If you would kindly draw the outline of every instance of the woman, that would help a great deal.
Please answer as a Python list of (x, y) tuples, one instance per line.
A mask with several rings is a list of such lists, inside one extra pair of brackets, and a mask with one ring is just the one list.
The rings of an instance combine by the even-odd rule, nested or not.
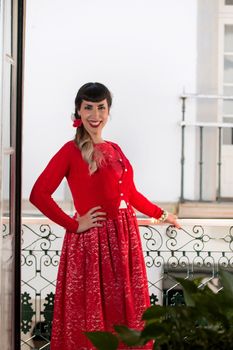
[[(77, 129), (75, 139), (66, 143), (51, 160), (34, 185), (30, 198), (31, 202), (36, 206), (49, 218), (66, 229), (58, 273), (51, 345), (51, 350), (78, 350), (95, 349), (82, 332), (100, 330), (113, 330), (113, 325), (122, 324), (139, 330), (143, 325), (141, 319), (142, 313), (149, 305), (149, 298), (146, 273), (137, 223), (133, 207), (145, 214), (161, 222), (165, 221), (179, 227), (176, 217), (153, 204), (136, 190), (133, 180), (133, 171), (131, 165), (118, 145), (102, 139), (102, 130), (107, 122), (112, 101), (111, 94), (105, 86), (99, 83), (86, 83), (78, 92), (75, 101), (74, 125)], [(66, 177), (72, 194), (77, 214), (72, 218), (62, 211), (51, 197), (54, 192), (64, 177)], [(150, 349), (152, 344), (147, 344), (144, 348)]]

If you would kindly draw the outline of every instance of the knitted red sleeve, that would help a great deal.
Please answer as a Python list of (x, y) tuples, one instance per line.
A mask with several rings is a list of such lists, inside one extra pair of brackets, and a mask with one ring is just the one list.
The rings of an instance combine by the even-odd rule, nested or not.
[(133, 168), (131, 164), (121, 149), (120, 146), (115, 143), (111, 142), (125, 158), (131, 170), (132, 174), (132, 179), (130, 187), (129, 198), (130, 204), (136, 209), (142, 213), (148, 216), (153, 217), (157, 219), (161, 217), (163, 211), (161, 208), (154, 204), (150, 201), (137, 190), (133, 179)]
[(132, 206), (139, 211), (148, 216), (153, 217), (157, 219), (160, 218), (163, 212), (163, 210), (158, 206), (154, 204), (150, 201), (137, 190), (135, 186), (134, 181), (132, 181), (131, 186), (129, 199)]
[(55, 155), (50, 161), (47, 166), (39, 177), (35, 183), (31, 192), (30, 199), (31, 203), (37, 207), (42, 213), (57, 224), (62, 226), (66, 229), (71, 232), (76, 232), (78, 228), (79, 224), (76, 220), (72, 218), (63, 211), (54, 200), (52, 197), (52, 195), (59, 185), (64, 177), (68, 174), (69, 168), (69, 164), (70, 154), (71, 150), (67, 142)]

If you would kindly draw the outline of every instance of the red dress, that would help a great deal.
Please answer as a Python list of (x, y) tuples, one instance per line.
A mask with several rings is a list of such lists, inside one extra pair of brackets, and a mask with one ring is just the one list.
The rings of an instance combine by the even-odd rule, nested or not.
[[(119, 209), (117, 218), (109, 218), (104, 222), (102, 227), (92, 228), (84, 233), (79, 234), (67, 232), (64, 239), (58, 272), (51, 343), (51, 350), (91, 350), (96, 348), (88, 341), (83, 332), (100, 330), (113, 331), (113, 325), (126, 325), (131, 328), (142, 329), (143, 325), (141, 318), (143, 312), (150, 305), (149, 298), (146, 272), (137, 222), (132, 206), (123, 209)], [(112, 169), (120, 179), (123, 174), (123, 170), (119, 154), (109, 143), (95, 145), (96, 160), (103, 166), (111, 164)], [(141, 348), (146, 349), (152, 349), (151, 343)], [(127, 349), (125, 345), (121, 344), (119, 349)]]

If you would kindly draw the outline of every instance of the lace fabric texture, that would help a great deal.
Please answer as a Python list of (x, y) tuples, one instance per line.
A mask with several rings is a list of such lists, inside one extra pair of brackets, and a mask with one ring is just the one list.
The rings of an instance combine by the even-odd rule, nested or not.
[[(83, 234), (66, 233), (63, 244), (57, 281), (51, 345), (51, 350), (94, 350), (93, 345), (89, 342), (84, 334), (85, 331), (95, 331), (99, 330), (112, 331), (114, 325), (126, 325), (131, 328), (142, 329), (143, 325), (141, 318), (144, 311), (149, 305), (149, 299), (146, 273), (139, 232), (136, 219), (128, 209), (119, 209), (119, 215), (117, 219), (109, 219), (104, 223), (103, 227), (93, 228)], [(141, 349), (152, 349), (150, 343)], [(121, 344), (120, 349), (126, 349), (126, 345)]]
[[(140, 330), (143, 326), (141, 318), (144, 311), (150, 305), (146, 272), (138, 227), (132, 208), (120, 209), (116, 219), (108, 219), (104, 222), (102, 227), (93, 228), (81, 234), (65, 233), (57, 280), (51, 344), (51, 350), (94, 350), (95, 348), (88, 340), (83, 332), (100, 330), (113, 331), (113, 325), (126, 325), (131, 328)], [(97, 145), (98, 151), (96, 155), (104, 158), (101, 164), (110, 164), (120, 177), (123, 171), (118, 152), (106, 143)], [(151, 349), (153, 344), (149, 343), (139, 349)], [(120, 344), (119, 349), (127, 349), (126, 345)]]
[(94, 157), (97, 163), (100, 167), (103, 166), (110, 165), (117, 175), (120, 179), (123, 173), (123, 170), (121, 157), (119, 153), (111, 144), (107, 143), (101, 143), (95, 145)]

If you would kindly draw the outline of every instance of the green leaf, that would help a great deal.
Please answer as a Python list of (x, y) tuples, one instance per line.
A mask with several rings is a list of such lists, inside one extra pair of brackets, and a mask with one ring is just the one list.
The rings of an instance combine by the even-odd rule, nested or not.
[(109, 332), (105, 332), (97, 331), (95, 332), (85, 332), (85, 333), (87, 337), (98, 350), (107, 350), (105, 349), (112, 350), (117, 350), (119, 342), (117, 337)]
[(145, 326), (141, 333), (141, 338), (144, 338), (148, 340), (156, 339), (161, 336), (162, 337), (166, 334), (167, 334), (169, 327), (168, 323), (164, 322), (165, 323), (161, 323), (155, 324), (157, 323), (150, 324)]
[(115, 331), (116, 331), (123, 342), (129, 346), (138, 345), (142, 345), (143, 343), (141, 340), (141, 331), (134, 330), (124, 326), (116, 325), (118, 326), (114, 326)]
[(167, 307), (158, 305), (154, 306), (152, 306), (147, 309), (143, 314), (142, 319), (147, 321), (152, 320), (156, 320), (156, 321), (161, 317), (166, 316), (167, 312), (168, 312)]
[(184, 288), (190, 293), (193, 294), (197, 293), (199, 289), (198, 288), (195, 282), (196, 281), (192, 281), (187, 279), (179, 278), (175, 278), (175, 280), (179, 282), (182, 286)]
[(195, 283), (192, 281), (185, 279), (180, 278), (176, 278), (176, 281), (180, 283), (183, 288), (184, 293), (184, 297), (186, 305), (189, 306), (193, 307), (195, 306), (195, 302), (193, 296), (191, 295), (198, 293), (198, 289)]
[(233, 276), (230, 272), (222, 270), (221, 269), (219, 274), (220, 276), (220, 280), (222, 285), (224, 289), (224, 293), (228, 294), (228, 295), (233, 297)]

